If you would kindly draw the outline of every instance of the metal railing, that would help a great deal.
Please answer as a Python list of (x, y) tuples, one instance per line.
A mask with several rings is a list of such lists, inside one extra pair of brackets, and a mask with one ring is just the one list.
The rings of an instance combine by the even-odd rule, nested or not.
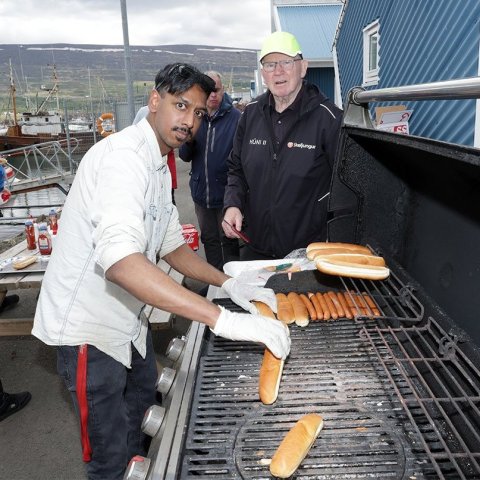
[(56, 140), (18, 148), (2, 151), (0, 155), (7, 160), (6, 166), (11, 167), (14, 174), (7, 179), (7, 184), (10, 191), (14, 192), (24, 188), (29, 183), (39, 186), (64, 180), (76, 173), (79, 161), (74, 159), (74, 154), (79, 145), (79, 141), (75, 137), (68, 140)]

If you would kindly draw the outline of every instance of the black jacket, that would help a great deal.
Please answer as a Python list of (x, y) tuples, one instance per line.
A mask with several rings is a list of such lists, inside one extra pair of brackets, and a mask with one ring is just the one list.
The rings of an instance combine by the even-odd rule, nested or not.
[(225, 93), (218, 111), (212, 118), (205, 115), (192, 143), (184, 143), (179, 150), (179, 155), (182, 160), (192, 162), (190, 176), (190, 188), (193, 201), (204, 208), (222, 208), (225, 186), (227, 182), (227, 159), (231, 151), (233, 139), (240, 115), (240, 111), (233, 106), (231, 98)]
[(343, 112), (326, 98), (315, 85), (305, 84), (297, 121), (287, 134), (282, 144), (275, 148), (269, 110), (269, 91), (248, 104), (239, 122), (231, 156), (228, 162), (229, 170), (223, 208), (234, 206), (239, 208), (244, 216), (244, 230), (251, 240), (250, 248), (264, 255), (281, 258), (297, 248), (305, 248), (309, 242), (326, 240), (326, 220), (328, 196)]

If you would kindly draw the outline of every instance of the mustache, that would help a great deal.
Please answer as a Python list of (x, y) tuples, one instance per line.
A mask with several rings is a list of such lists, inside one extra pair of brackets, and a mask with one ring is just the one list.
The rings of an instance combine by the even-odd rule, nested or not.
[(192, 130), (190, 128), (186, 127), (180, 127), (176, 126), (171, 130), (175, 131), (179, 131), (188, 134), (190, 137), (192, 134)]

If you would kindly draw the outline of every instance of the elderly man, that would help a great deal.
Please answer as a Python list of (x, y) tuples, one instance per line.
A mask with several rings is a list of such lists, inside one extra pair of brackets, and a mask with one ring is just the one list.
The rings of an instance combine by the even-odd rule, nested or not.
[(220, 270), (227, 261), (238, 260), (239, 251), (238, 240), (226, 237), (221, 226), (223, 217), (223, 202), (225, 187), (227, 179), (227, 160), (232, 148), (233, 139), (240, 116), (240, 111), (233, 107), (232, 100), (224, 90), (221, 75), (213, 70), (205, 73), (215, 81), (215, 91), (211, 93), (207, 101), (207, 112), (195, 137), (180, 148), (179, 155), (182, 160), (191, 162), (190, 187), (201, 234), (201, 240), (204, 246), (207, 261)]
[(225, 210), (223, 227), (227, 236), (234, 238), (239, 236), (232, 227), (239, 231), (243, 228), (251, 242), (242, 247), (240, 254), (242, 260), (282, 258), (294, 249), (306, 247), (309, 242), (326, 240), (327, 204), (329, 190), (342, 116), (342, 112), (315, 86), (304, 81), (307, 69), (307, 61), (303, 59), (301, 49), (295, 37), (287, 32), (275, 32), (264, 41), (260, 57), (263, 79), (268, 88), (267, 92), (246, 106), (239, 123), (229, 163), (228, 181), (224, 201)]
[(107, 480), (121, 479), (129, 460), (136, 454), (146, 455), (147, 440), (140, 430), (145, 410), (155, 402), (156, 365), (151, 335), (142, 307), (147, 304), (208, 325), (214, 334), (234, 340), (247, 340), (264, 343), (276, 356), (284, 358), (289, 353), (290, 340), (287, 327), (277, 321), (256, 315), (229, 312), (175, 282), (155, 265), (157, 253), (176, 270), (191, 278), (224, 288), (231, 298), (253, 314), (257, 310), (249, 301), (255, 299), (269, 303), (275, 309), (276, 303), (273, 291), (241, 283), (211, 266), (189, 248), (184, 241), (176, 207), (172, 204), (170, 175), (166, 163), (167, 152), (181, 146), (198, 128), (206, 111), (206, 100), (215, 87), (211, 79), (188, 64), (171, 64), (158, 73), (148, 102), (149, 114), (138, 123), (107, 137), (92, 147), (83, 158), (63, 209), (59, 232), (42, 285), (32, 333), (46, 343), (57, 347), (57, 368), (72, 395), (80, 420), (83, 457), (87, 463), (88, 479)]

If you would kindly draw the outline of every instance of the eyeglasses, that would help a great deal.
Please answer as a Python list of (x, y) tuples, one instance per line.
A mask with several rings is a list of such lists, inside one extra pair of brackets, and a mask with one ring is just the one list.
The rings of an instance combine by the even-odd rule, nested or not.
[(264, 62), (262, 65), (262, 69), (266, 72), (270, 73), (275, 71), (277, 65), (281, 67), (284, 71), (289, 71), (293, 70), (294, 62), (302, 60), (301, 58), (297, 58), (295, 59), (288, 60), (284, 60), (273, 62)]

